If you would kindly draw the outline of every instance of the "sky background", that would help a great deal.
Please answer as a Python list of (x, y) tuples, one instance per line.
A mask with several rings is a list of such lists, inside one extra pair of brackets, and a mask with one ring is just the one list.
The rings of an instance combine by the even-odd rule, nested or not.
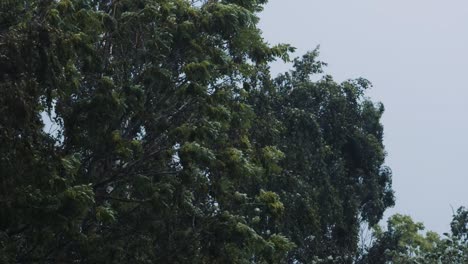
[[(393, 169), (393, 188), (396, 193), (396, 206), (386, 212), (386, 217), (395, 213), (408, 214), (418, 221), (424, 222), (426, 228), (441, 233), (448, 231), (453, 209), (463, 205), (468, 206), (468, 100), (468, 0), (389, 0), (385, 1), (379, 0), (270, 0), (261, 14), (260, 27), (266, 40), (271, 44), (289, 43), (297, 48), (297, 56), (320, 45), (320, 59), (330, 65), (324, 70), (338, 81), (360, 77), (370, 80), (374, 86), (367, 94), (375, 101), (383, 102), (386, 109), (383, 119), (385, 135), (384, 141), (388, 154), (386, 163)], [(285, 71), (289, 66), (276, 62), (272, 67), (273, 72)]]

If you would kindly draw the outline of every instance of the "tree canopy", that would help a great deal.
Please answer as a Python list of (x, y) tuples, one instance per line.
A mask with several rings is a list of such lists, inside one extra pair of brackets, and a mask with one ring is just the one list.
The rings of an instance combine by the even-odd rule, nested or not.
[(429, 231), (423, 234), (424, 226), (421, 222), (415, 222), (409, 216), (397, 214), (388, 219), (388, 223), (387, 230), (383, 231), (379, 226), (374, 227), (373, 237), (370, 246), (364, 249), (365, 253), (361, 255), (357, 263), (369, 264), (373, 263), (377, 264), (394, 263), (412, 264), (423, 263), (431, 264), (448, 263), (461, 264), (468, 263), (468, 244), (467, 237), (468, 217), (467, 219), (468, 212), (465, 207), (460, 207), (453, 216), (450, 233), (444, 233), (442, 238), (439, 234)]
[(278, 59), (288, 61), (293, 48), (287, 44), (271, 45), (265, 41), (256, 25), (265, 0), (219, 0), (199, 1), (177, 0), (31, 0), (27, 1), (3, 1), (0, 12), (0, 262), (7, 263), (315, 263), (353, 263), (357, 250), (359, 228), (362, 223), (377, 224), (386, 209), (394, 204), (390, 169), (384, 165), (383, 127), (380, 120), (385, 107), (364, 97), (370, 82), (361, 78), (338, 83), (325, 74), (316, 82), (312, 76), (322, 74), (325, 64), (318, 60), (318, 51), (314, 50), (292, 61), (293, 69), (274, 78), (270, 73), (268, 63)]

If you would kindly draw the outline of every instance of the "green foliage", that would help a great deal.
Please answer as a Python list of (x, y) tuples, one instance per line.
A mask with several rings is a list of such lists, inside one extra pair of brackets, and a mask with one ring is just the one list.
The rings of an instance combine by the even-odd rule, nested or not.
[[(388, 219), (388, 226), (385, 232), (379, 226), (374, 227), (373, 238), (372, 244), (359, 259), (356, 263), (406, 263), (410, 264), (425, 263), (431, 264), (448, 263), (462, 264), (468, 262), (468, 244), (456, 231), (449, 234), (445, 233), (442, 238), (436, 233), (429, 231), (423, 235), (424, 227), (422, 223), (415, 222), (408, 216), (396, 214)], [(453, 217), (452, 227), (454, 222), (458, 223), (458, 219), (463, 218), (465, 211), (462, 206)]]
[[(257, 26), (257, 13), (267, 1), (251, 0), (220, 1), (152, 0), (91, 1), (85, 0), (35, 1), (7, 2), (9, 8), (0, 11), (0, 263), (310, 263), (314, 261), (350, 263), (356, 251), (360, 220), (376, 224), (386, 208), (394, 204), (390, 170), (384, 166), (383, 129), (380, 122), (384, 107), (366, 99), (363, 94), (370, 85), (364, 78), (337, 84), (329, 75), (313, 82), (312, 75), (322, 73), (325, 64), (317, 60), (317, 49), (293, 61), (294, 69), (275, 78), (270, 77), (268, 63), (277, 59), (289, 61), (294, 48), (286, 44), (271, 46), (264, 41)], [(454, 228), (466, 233), (455, 221)]]
[(453, 235), (461, 240), (461, 241), (468, 242), (468, 211), (465, 207), (462, 207), (458, 208), (456, 213), (453, 217), (453, 219), (450, 225), (451, 227), (451, 231)]
[(358, 229), (362, 221), (374, 224), (378, 222), (386, 208), (393, 205), (393, 192), (391, 188), (391, 171), (383, 165), (385, 155), (382, 139), (383, 130), (380, 121), (383, 110), (381, 105), (372, 103), (363, 96), (370, 84), (363, 79), (352, 80), (339, 84), (328, 75), (317, 81), (312, 81), (312, 75), (321, 73), (325, 64), (316, 60), (319, 52), (316, 50), (294, 60), (294, 69), (271, 80), (259, 80), (258, 88), (251, 92), (249, 103), (254, 106), (256, 117), (251, 130), (254, 146), (261, 151), (260, 159), (264, 164), (266, 176), (264, 182), (268, 190), (277, 193), (284, 207), (284, 212), (277, 228), (298, 246), (289, 253), (289, 259), (303, 263), (314, 261), (351, 263), (357, 249)]
[(276, 193), (269, 191), (260, 190), (260, 193), (257, 198), (259, 203), (264, 204), (265, 204), (268, 210), (267, 211), (269, 214), (275, 217), (278, 217), (282, 215), (284, 211), (284, 206), (281, 202), (279, 197)]
[(103, 223), (110, 222), (114, 222), (116, 219), (115, 211), (114, 211), (110, 208), (102, 206), (100, 206), (96, 208), (96, 216), (97, 220), (103, 222)]

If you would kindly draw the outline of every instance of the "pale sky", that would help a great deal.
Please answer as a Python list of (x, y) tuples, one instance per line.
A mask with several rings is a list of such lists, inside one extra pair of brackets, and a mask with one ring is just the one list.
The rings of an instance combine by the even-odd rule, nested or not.
[[(271, 44), (289, 43), (297, 48), (297, 56), (320, 45), (321, 59), (329, 64), (326, 71), (340, 81), (351, 78), (365, 77), (375, 85), (368, 94), (373, 100), (383, 102), (386, 109), (383, 119), (388, 164), (393, 170), (393, 187), (396, 193), (396, 206), (386, 212), (386, 216), (396, 213), (407, 214), (424, 223), (427, 228), (440, 233), (448, 231), (452, 213), (451, 205), (455, 209), (462, 205), (468, 206), (468, 100), (468, 1), (463, 0), (288, 0), (270, 0), (261, 16), (260, 27), (266, 40)], [(273, 65), (273, 72), (285, 71), (287, 66), (277, 63)]]

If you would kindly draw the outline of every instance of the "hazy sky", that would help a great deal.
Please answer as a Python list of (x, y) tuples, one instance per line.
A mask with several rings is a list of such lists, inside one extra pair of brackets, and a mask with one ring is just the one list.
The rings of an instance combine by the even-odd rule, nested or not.
[[(329, 64), (326, 71), (340, 81), (351, 78), (365, 77), (375, 85), (368, 94), (373, 100), (383, 102), (386, 109), (383, 119), (386, 149), (388, 153), (387, 163), (393, 170), (393, 187), (396, 192), (396, 207), (387, 211), (387, 215), (398, 212), (411, 215), (415, 220), (424, 222), (427, 228), (441, 233), (448, 231), (452, 213), (451, 207), (468, 206), (468, 82), (468, 1), (464, 0), (324, 0), (270, 0), (262, 14), (260, 26), (266, 40), (272, 44), (289, 43), (296, 47), (299, 55), (320, 45), (321, 59)], [(286, 69), (285, 65), (275, 64), (272, 69), (276, 72)]]

